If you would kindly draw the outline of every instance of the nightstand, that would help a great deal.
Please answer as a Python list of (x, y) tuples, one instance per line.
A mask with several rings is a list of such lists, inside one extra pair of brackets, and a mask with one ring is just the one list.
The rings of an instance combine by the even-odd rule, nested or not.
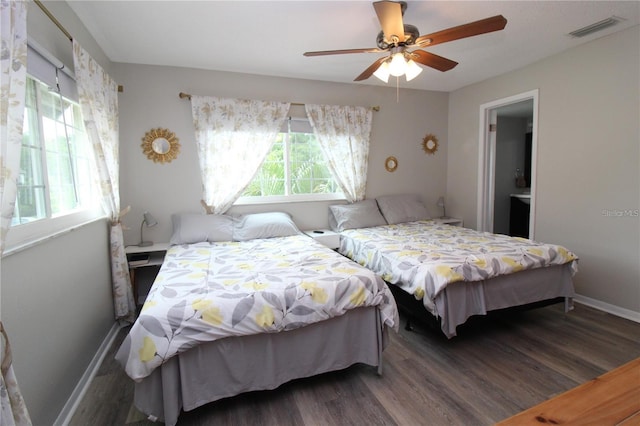
[(340, 247), (340, 234), (330, 230), (326, 229), (320, 229), (318, 230), (311, 230), (303, 231), (304, 233), (317, 241), (331, 249), (335, 250)]
[(125, 252), (127, 256), (128, 263), (132, 287), (135, 303), (138, 304), (138, 294), (136, 282), (136, 270), (143, 268), (156, 268), (155, 274), (153, 276), (154, 278), (163, 262), (167, 249), (168, 251), (169, 243), (156, 243), (150, 246), (142, 247), (133, 245), (125, 247)]
[(437, 223), (440, 224), (446, 224), (454, 226), (463, 226), (463, 220), (458, 218), (448, 217), (439, 217), (437, 218), (433, 218), (432, 220)]

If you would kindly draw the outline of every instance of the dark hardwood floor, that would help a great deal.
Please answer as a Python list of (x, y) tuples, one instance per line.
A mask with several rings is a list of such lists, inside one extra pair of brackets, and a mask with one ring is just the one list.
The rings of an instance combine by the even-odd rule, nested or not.
[[(252, 392), (212, 403), (180, 415), (178, 425), (490, 425), (581, 384), (640, 356), (640, 324), (578, 304), (569, 314), (564, 314), (562, 303), (528, 311), (508, 312), (473, 319), (459, 329), (458, 336), (450, 340), (425, 325), (414, 323), (414, 331), (404, 330), (404, 315), (399, 333), (390, 332), (390, 343), (384, 353), (384, 371), (382, 376), (377, 376), (375, 367), (356, 365), (345, 370), (290, 382), (273, 391)], [(123, 328), (74, 416), (70, 425), (151, 425), (133, 406), (133, 383), (112, 358), (127, 330)]]

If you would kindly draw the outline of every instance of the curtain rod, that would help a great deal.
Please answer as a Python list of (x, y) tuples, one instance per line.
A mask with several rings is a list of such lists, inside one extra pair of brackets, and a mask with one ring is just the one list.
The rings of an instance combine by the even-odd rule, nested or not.
[[(187, 99), (191, 100), (191, 95), (183, 92), (180, 92), (179, 94), (179, 98), (183, 99)], [(380, 110), (380, 106), (374, 106), (370, 108), (374, 111), (378, 111)], [(295, 103), (293, 102), (289, 104), (291, 105), (302, 106), (306, 105), (303, 103)]]
[[(42, 11), (61, 31), (69, 40), (69, 41), (73, 42), (73, 38), (69, 32), (66, 29), (55, 17), (44, 5), (41, 0), (33, 0), (34, 2)], [(122, 85), (118, 85), (118, 92), (123, 92), (124, 89)]]
[(62, 25), (44, 5), (41, 1), (42, 0), (34, 0), (35, 3), (45, 14), (64, 34), (71, 42), (73, 42), (73, 38), (67, 30)]

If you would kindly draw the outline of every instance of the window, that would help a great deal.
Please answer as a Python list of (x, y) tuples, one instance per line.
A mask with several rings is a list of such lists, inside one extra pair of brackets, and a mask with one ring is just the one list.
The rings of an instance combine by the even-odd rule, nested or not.
[(284, 198), (288, 201), (322, 199), (342, 197), (341, 191), (333, 179), (328, 168), (319, 144), (307, 119), (298, 119), (290, 118), (283, 127), (267, 157), (251, 183), (244, 192), (240, 202), (250, 202), (259, 198), (268, 201)]
[(79, 105), (50, 90), (49, 86), (29, 76), (27, 82), (21, 160), (21, 169), (17, 184), (17, 197), (12, 226), (28, 223), (40, 219), (59, 216), (91, 205), (92, 199), (92, 180), (90, 172), (90, 155), (89, 146), (82, 122)]
[(63, 72), (56, 73), (56, 67), (51, 60), (35, 51), (30, 43), (27, 58), (27, 70), (26, 93), (20, 171), (17, 181), (16, 203), (11, 227), (7, 235), (7, 253), (36, 241), (104, 215), (101, 209), (94, 177), (92, 148), (85, 133), (75, 87), (75, 80)]

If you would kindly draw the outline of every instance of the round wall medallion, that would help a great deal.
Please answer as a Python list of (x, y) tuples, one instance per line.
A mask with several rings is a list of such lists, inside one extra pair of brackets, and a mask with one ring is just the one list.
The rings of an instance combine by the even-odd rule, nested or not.
[(176, 158), (180, 150), (179, 140), (175, 135), (175, 134), (167, 129), (158, 128), (148, 131), (142, 139), (142, 143), (141, 146), (144, 154), (151, 160), (155, 162), (166, 163), (170, 162)]
[(438, 147), (438, 140), (436, 136), (432, 134), (427, 134), (423, 139), (422, 143), (422, 147), (424, 151), (428, 154), (432, 155), (433, 154), (437, 151)]
[(393, 172), (397, 169), (398, 165), (398, 163), (397, 159), (393, 156), (389, 156), (385, 161), (385, 167), (388, 172)]

